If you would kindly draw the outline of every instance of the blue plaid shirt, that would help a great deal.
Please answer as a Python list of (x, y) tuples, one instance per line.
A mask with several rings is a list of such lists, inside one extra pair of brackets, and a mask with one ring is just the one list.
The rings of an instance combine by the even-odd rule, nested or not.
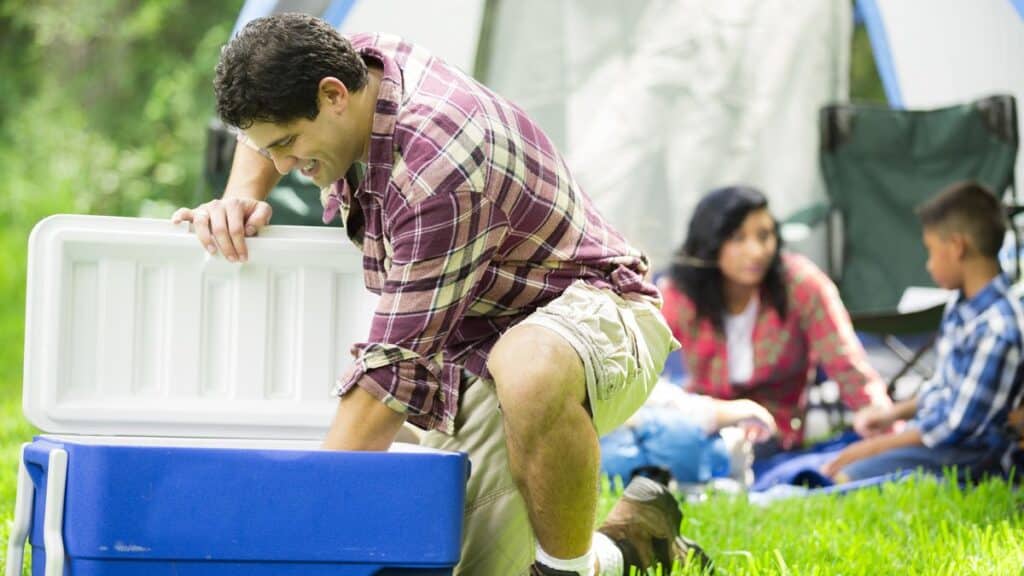
[(920, 429), (924, 445), (930, 447), (960, 446), (989, 450), (1007, 446), (1008, 439), (1003, 432), (1008, 413), (1016, 403), (1021, 391), (1021, 376), (1018, 369), (1022, 361), (1024, 312), (1020, 295), (1012, 291), (1006, 275), (999, 275), (968, 301), (962, 295), (948, 305), (943, 318), (937, 348), (938, 357), (936, 375), (924, 385), (918, 397), (917, 412), (913, 424)]

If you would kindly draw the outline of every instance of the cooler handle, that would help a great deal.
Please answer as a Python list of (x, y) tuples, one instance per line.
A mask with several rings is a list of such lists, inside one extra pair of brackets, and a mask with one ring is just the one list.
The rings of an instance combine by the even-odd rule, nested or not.
[(10, 529), (7, 552), (5, 576), (20, 576), (22, 572), (24, 548), (30, 527), (34, 492), (34, 487), (24, 461), (24, 452), (29, 443), (24, 443), (22, 447), (22, 458), (19, 458), (19, 465), (13, 523)]
[[(43, 538), (46, 555), (44, 576), (63, 576), (65, 552), (62, 534), (64, 505), (67, 474), (67, 452), (60, 448), (54, 448), (48, 452), (46, 463), (46, 502), (43, 518)], [(26, 460), (38, 465), (43, 465), (38, 450), (29, 450), (29, 444), (24, 444), (22, 451), (22, 457), (20, 462), (14, 523), (8, 545), (6, 576), (20, 576), (22, 567), (24, 546), (31, 522), (34, 487), (26, 468)]]

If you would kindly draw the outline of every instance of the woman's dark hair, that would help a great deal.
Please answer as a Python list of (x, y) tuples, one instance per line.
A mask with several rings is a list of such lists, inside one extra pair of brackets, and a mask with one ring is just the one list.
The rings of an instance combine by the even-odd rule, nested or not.
[[(713, 190), (704, 196), (698, 204), (691, 218), (686, 240), (674, 259), (670, 271), (670, 275), (675, 284), (696, 306), (697, 318), (708, 318), (719, 331), (723, 330), (723, 318), (725, 311), (723, 276), (717, 264), (722, 244), (739, 228), (750, 213), (768, 208), (767, 198), (756, 188), (745, 186), (731, 186)], [(784, 280), (780, 254), (782, 243), (776, 221), (775, 232), (778, 247), (762, 281), (763, 297), (782, 317), (787, 313), (787, 290)]]
[(327, 23), (312, 16), (295, 13), (286, 13), (256, 19), (247, 24), (242, 30), (223, 50), (215, 72), (214, 84), (219, 117), (229, 125), (244, 129), (258, 121), (283, 124), (302, 118), (313, 120), (318, 114), (319, 81), (328, 76), (338, 78), (349, 91), (359, 91), (367, 82), (367, 66), (349, 42)]

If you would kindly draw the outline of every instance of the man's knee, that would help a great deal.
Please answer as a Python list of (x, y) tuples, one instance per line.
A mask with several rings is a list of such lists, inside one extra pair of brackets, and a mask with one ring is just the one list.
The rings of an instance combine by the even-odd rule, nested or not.
[(516, 418), (523, 414), (532, 414), (541, 419), (545, 412), (557, 411), (568, 405), (582, 405), (586, 400), (585, 376), (582, 362), (573, 347), (563, 338), (551, 330), (533, 325), (523, 325), (512, 328), (502, 336), (491, 351), (488, 361), (488, 369), (494, 380), (500, 404), (507, 418)]

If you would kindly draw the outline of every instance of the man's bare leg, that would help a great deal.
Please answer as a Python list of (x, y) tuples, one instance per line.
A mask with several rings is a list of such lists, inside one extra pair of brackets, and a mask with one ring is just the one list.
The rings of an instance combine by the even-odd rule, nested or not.
[(504, 418), (511, 472), (526, 502), (532, 527), (542, 550), (557, 558), (575, 558), (587, 554), (590, 549), (597, 504), (600, 452), (598, 438), (585, 404), (587, 399), (583, 362), (568, 342), (553, 332), (541, 327), (527, 325), (513, 328), (502, 337), (491, 352), (488, 367), (494, 379)]

